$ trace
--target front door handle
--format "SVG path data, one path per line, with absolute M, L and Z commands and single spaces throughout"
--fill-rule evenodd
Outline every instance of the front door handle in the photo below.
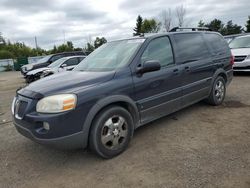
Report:
M 178 75 L 179 69 L 174 69 L 173 71 L 174 75 Z
M 190 71 L 190 67 L 188 66 L 186 66 L 185 69 L 186 72 L 189 72 Z

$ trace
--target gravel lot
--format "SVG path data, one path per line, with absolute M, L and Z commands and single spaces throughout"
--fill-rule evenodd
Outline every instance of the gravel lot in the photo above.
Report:
M 55 150 L 35 143 L 18 134 L 11 121 L 10 108 L 12 99 L 15 94 L 15 90 L 25 84 L 20 72 L 0 73 L 0 188 L 15 187 L 31 188 L 50 187 L 59 188 L 92 187 L 181 187 L 201 187 L 250 188 L 250 74 L 237 75 L 227 90 L 227 96 L 223 105 L 218 107 L 210 106 L 202 102 L 142 127 L 137 130 L 129 147 L 122 155 L 110 160 L 104 160 L 87 151 L 80 150 L 68 151 Z

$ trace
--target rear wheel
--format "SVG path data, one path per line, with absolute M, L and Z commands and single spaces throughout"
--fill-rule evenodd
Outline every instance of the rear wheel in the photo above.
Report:
M 212 105 L 218 105 L 222 104 L 222 101 L 223 103 L 225 97 L 226 91 L 225 81 L 223 77 L 219 76 L 215 79 L 215 80 L 213 84 L 213 87 L 209 96 L 207 100 L 208 103 Z
M 116 156 L 123 152 L 126 149 L 133 134 L 133 120 L 129 112 L 123 108 L 118 106 L 111 106 L 101 111 L 94 120 L 91 130 L 89 143 L 90 145 L 90 149 L 99 155 L 104 158 L 111 158 Z

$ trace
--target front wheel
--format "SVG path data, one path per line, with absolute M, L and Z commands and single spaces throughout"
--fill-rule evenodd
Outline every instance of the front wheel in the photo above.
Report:
M 215 106 L 218 105 L 222 104 L 222 103 L 224 100 L 226 92 L 226 87 L 224 78 L 220 76 L 218 76 L 215 80 L 213 84 L 213 86 L 210 94 L 207 100 L 208 103 Z
M 91 128 L 89 144 L 90 144 L 90 149 L 99 155 L 104 158 L 111 158 L 116 156 L 123 152 L 127 147 L 130 141 L 134 131 L 133 126 L 133 120 L 130 113 L 125 109 L 121 107 L 117 106 L 111 106 L 101 111 L 95 118 Z

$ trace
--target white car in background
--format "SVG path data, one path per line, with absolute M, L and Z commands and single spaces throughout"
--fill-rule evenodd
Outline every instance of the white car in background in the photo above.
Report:
M 245 35 L 247 36 L 243 36 L 237 37 L 230 42 L 229 45 L 229 46 L 234 57 L 234 62 L 235 62 L 233 67 L 234 71 L 249 71 L 250 73 L 250 35 Z
M 68 57 L 64 57 L 55 61 L 48 66 L 46 67 L 36 69 L 31 71 L 26 74 L 26 82 L 29 83 L 30 83 L 44 77 L 54 74 L 62 72 L 71 70 L 83 60 L 86 56 L 70 56 Z

